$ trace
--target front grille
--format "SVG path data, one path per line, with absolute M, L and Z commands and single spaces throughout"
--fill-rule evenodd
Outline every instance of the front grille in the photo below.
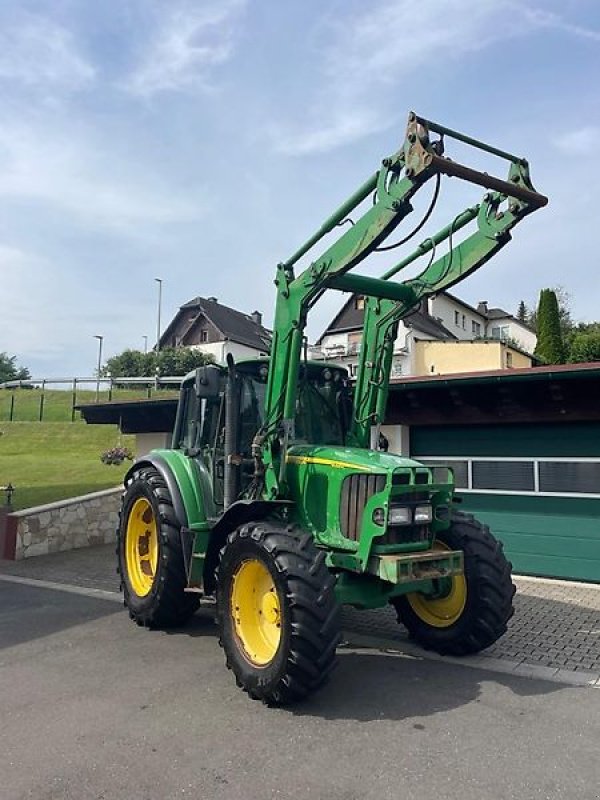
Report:
M 375 545 L 394 545 L 417 544 L 421 543 L 429 539 L 429 531 L 428 527 L 424 525 L 418 526 L 410 526 L 392 526 L 388 527 L 383 536 L 379 537 L 375 540 Z
M 386 476 L 382 475 L 363 474 L 357 473 L 345 478 L 342 487 L 340 506 L 340 521 L 342 533 L 348 539 L 358 541 L 363 514 L 366 504 L 373 495 L 380 492 L 385 488 Z

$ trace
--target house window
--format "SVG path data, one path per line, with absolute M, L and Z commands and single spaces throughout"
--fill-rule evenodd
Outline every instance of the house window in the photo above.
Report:
M 559 493 L 585 493 L 596 494 L 600 492 L 600 463 L 556 462 L 549 461 L 539 463 L 539 481 L 540 491 Z
M 465 329 L 466 329 L 466 318 L 464 314 L 462 316 L 462 328 Z
M 581 459 L 525 458 L 524 459 L 442 456 L 429 457 L 420 455 L 418 460 L 429 466 L 450 466 L 454 472 L 456 487 L 468 492 L 523 495 L 560 496 L 588 495 L 594 497 L 600 497 L 600 459 Z
M 491 333 L 492 339 L 505 340 L 509 337 L 509 326 L 497 326 L 492 328 Z
M 460 325 L 460 313 L 457 311 L 455 311 L 454 314 L 454 321 L 456 326 L 459 327 Z
M 513 360 L 512 353 L 508 352 L 506 354 L 506 367 L 508 368 L 512 368 L 513 364 Z
M 481 324 L 475 321 L 472 321 L 472 334 L 476 337 L 480 337 L 481 335 Z
M 359 310 L 363 310 L 364 308 L 365 301 L 364 296 L 359 295 L 355 297 L 354 306 L 355 304 L 355 309 Z
M 208 330 L 204 329 L 200 331 L 200 342 L 203 343 L 207 343 L 208 341 Z

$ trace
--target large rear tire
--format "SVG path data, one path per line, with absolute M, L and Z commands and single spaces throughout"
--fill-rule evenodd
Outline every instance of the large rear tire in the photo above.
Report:
M 174 510 L 171 495 L 163 478 L 155 468 L 148 466 L 135 470 L 127 484 L 121 508 L 117 539 L 118 572 L 121 577 L 121 588 L 124 594 L 124 604 L 128 608 L 130 616 L 138 625 L 149 627 L 171 627 L 183 625 L 200 605 L 198 595 L 183 592 L 187 584 L 179 525 Z
M 217 615 L 220 632 L 220 643 L 225 652 L 227 667 L 233 671 L 238 685 L 251 697 L 272 705 L 285 705 L 300 700 L 319 688 L 324 683 L 335 664 L 336 647 L 340 639 L 340 610 L 334 595 L 335 580 L 325 565 L 325 553 L 316 548 L 311 536 L 293 527 L 263 521 L 244 525 L 231 533 L 221 554 L 217 575 Z
M 512 601 L 515 591 L 511 578 L 512 565 L 504 556 L 502 544 L 493 537 L 488 528 L 469 515 L 456 512 L 453 516 L 450 528 L 439 535 L 435 545 L 440 549 L 462 550 L 464 554 L 464 574 L 441 582 L 439 595 L 430 598 L 420 593 L 412 593 L 392 600 L 398 614 L 398 619 L 408 630 L 412 638 L 424 647 L 442 654 L 457 655 L 473 654 L 490 646 L 503 635 L 514 612 Z

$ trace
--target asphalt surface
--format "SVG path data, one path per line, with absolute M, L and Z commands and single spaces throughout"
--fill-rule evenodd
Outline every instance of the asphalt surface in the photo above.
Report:
M 247 698 L 224 667 L 211 614 L 202 610 L 186 629 L 173 633 L 139 630 L 115 600 L 0 581 L 0 797 L 4 800 L 167 800 L 185 797 L 208 799 L 323 798 L 334 800 L 429 800 L 599 799 L 600 691 L 468 668 L 399 653 L 352 646 L 341 648 L 339 667 L 326 688 L 301 705 L 288 710 L 270 709 Z
M 459 661 L 474 666 L 553 680 L 566 683 L 600 686 L 600 585 L 578 584 L 561 581 L 545 581 L 514 577 L 518 592 L 514 599 L 515 613 L 509 624 L 508 631 L 496 644 L 479 654 Z M 118 591 L 114 544 L 56 553 L 15 562 L 0 561 L 0 575 L 63 583 L 110 592 Z M 344 629 L 353 642 L 365 643 L 366 639 L 376 639 L 380 646 L 400 648 L 405 653 L 422 655 L 422 651 L 409 641 L 406 630 L 397 624 L 396 616 L 391 608 L 363 611 L 345 608 L 343 612 Z

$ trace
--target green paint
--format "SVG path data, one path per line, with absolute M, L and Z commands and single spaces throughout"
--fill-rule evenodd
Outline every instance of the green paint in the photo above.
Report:
M 410 429 L 411 455 L 416 458 L 423 456 L 447 456 L 548 457 L 599 457 L 600 422 L 565 422 L 550 424 L 520 424 L 437 426 L 415 426 Z
M 600 582 L 600 500 L 596 499 L 473 494 L 463 494 L 460 509 L 472 513 L 489 526 L 494 536 L 504 543 L 506 552 L 513 564 L 514 572 L 522 574 Z

